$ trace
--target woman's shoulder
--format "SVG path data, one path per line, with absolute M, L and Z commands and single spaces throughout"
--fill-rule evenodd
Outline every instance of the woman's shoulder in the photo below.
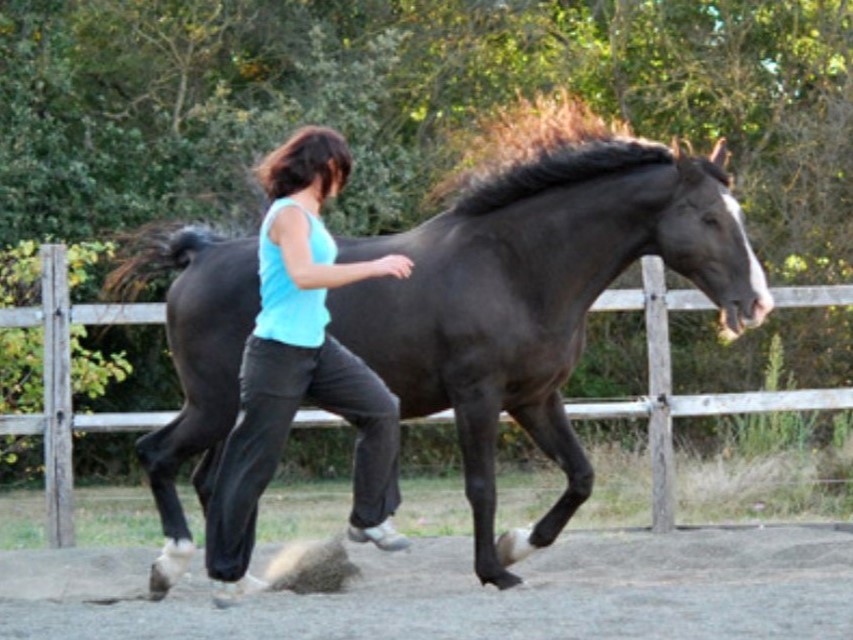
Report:
M 279 236 L 284 233 L 296 233 L 300 236 L 309 232 L 311 224 L 308 214 L 295 202 L 291 201 L 282 203 L 279 207 L 271 207 L 264 222 L 263 228 L 272 231 L 271 236 Z
M 272 215 L 281 210 L 287 208 L 294 208 L 298 210 L 299 206 L 295 200 L 288 196 L 278 198 L 271 203 L 267 211 L 268 216 Z

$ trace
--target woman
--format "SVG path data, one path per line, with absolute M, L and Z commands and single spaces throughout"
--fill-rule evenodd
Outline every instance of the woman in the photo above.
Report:
M 408 548 L 410 541 L 395 530 L 390 518 L 401 502 L 398 481 L 399 430 L 399 402 L 376 374 L 324 331 L 331 318 L 325 304 L 327 290 L 375 277 L 409 278 L 414 264 L 406 255 L 388 255 L 374 261 L 334 265 L 338 247 L 321 220 L 320 209 L 326 199 L 338 195 L 347 181 L 353 161 L 345 139 L 333 129 L 307 126 L 264 159 L 256 173 L 272 202 L 261 227 L 259 243 L 261 310 L 245 347 L 240 377 L 244 415 L 226 441 L 207 515 L 206 562 L 209 576 L 214 580 L 214 601 L 224 607 L 245 592 L 263 589 L 267 585 L 246 574 L 254 544 L 258 502 L 280 460 L 294 416 L 303 398 L 347 419 L 359 429 L 354 466 L 354 502 L 347 535 L 355 542 L 372 542 L 381 549 L 392 551 Z

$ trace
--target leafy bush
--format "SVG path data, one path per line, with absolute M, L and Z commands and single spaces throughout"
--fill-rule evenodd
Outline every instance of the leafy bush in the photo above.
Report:
M 43 412 L 43 328 L 0 328 L 0 369 L 3 373 L 0 383 L 0 414 L 30 414 Z M 123 352 L 106 355 L 86 345 L 87 329 L 81 325 L 72 325 L 70 345 L 72 360 L 72 392 L 78 396 L 96 398 L 105 395 L 110 384 L 123 382 L 133 370 Z M 41 262 L 36 243 L 25 241 L 0 253 L 0 307 L 21 307 L 37 305 L 40 294 Z M 42 454 L 35 445 L 37 438 L 7 435 L 0 442 L 0 481 L 33 479 L 42 473 Z M 111 245 L 98 242 L 92 242 L 68 246 L 68 283 L 71 290 L 83 287 L 89 280 L 91 271 L 101 258 L 110 256 L 113 250 Z

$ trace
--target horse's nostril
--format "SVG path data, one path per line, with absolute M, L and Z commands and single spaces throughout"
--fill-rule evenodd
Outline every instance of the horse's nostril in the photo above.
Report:
M 750 328 L 760 326 L 773 308 L 774 304 L 772 298 L 764 298 L 760 297 L 752 300 L 750 304 L 745 307 L 740 309 L 745 325 Z
M 773 309 L 775 305 L 772 296 L 766 296 L 764 297 L 759 297 L 752 306 L 751 311 L 751 319 L 755 326 L 760 325 Z

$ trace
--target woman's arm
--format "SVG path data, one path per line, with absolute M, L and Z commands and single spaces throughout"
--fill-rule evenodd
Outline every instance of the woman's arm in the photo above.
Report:
M 413 263 L 407 256 L 392 254 L 372 261 L 333 265 L 318 264 L 313 261 L 309 243 L 310 224 L 302 210 L 293 206 L 285 206 L 278 213 L 269 229 L 270 240 L 279 246 L 286 269 L 291 278 L 300 289 L 335 288 L 370 278 L 389 276 L 401 279 L 408 278 L 411 274 Z

